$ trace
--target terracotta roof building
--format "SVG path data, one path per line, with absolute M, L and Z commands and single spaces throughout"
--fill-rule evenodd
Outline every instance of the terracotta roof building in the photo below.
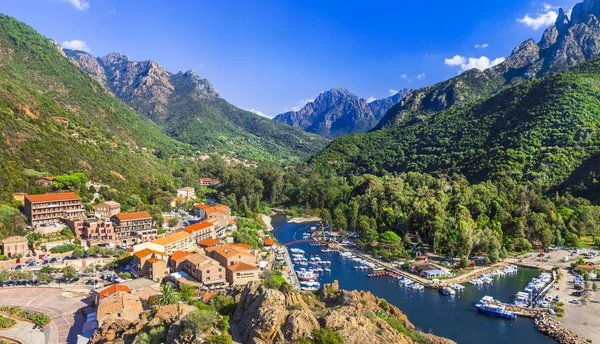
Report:
M 158 229 L 152 228 L 152 217 L 148 212 L 142 211 L 143 212 L 123 213 L 117 213 L 111 217 L 115 230 L 116 238 L 124 244 L 133 244 L 137 242 L 150 240 L 156 237 Z
M 199 178 L 199 181 L 202 186 L 211 186 L 220 184 L 220 180 L 211 178 Z
M 194 213 L 199 217 L 203 219 L 215 219 L 217 222 L 216 230 L 217 230 L 216 236 L 218 237 L 223 236 L 226 228 L 230 225 L 228 220 L 231 220 L 231 211 L 229 207 L 225 205 L 219 204 L 214 205 L 210 206 L 205 204 L 196 204 L 194 207 Z
M 96 244 L 117 243 L 116 236 L 114 232 L 113 222 L 101 220 L 95 217 L 84 219 L 78 218 L 66 220 L 67 225 L 79 240 L 86 240 L 89 247 Z
M 157 281 L 163 278 L 167 273 L 165 260 L 169 257 L 161 252 L 157 251 L 147 248 L 133 253 L 133 260 L 136 269 L 142 276 L 147 277 L 153 280 Z
M 51 193 L 36 195 L 29 195 L 25 196 L 25 202 L 24 207 L 27 218 L 30 225 L 35 226 L 48 223 L 56 223 L 61 221 L 66 218 L 75 217 L 85 217 L 85 212 L 83 207 L 81 198 L 72 192 L 67 192 L 63 193 Z
M 216 234 L 216 227 L 218 221 L 215 219 L 207 219 L 200 222 L 195 223 L 184 228 L 185 231 L 189 233 L 193 236 L 195 242 L 198 243 L 206 239 L 215 238 Z
M 157 238 L 151 241 L 138 244 L 134 246 L 134 252 L 136 252 L 145 249 L 150 249 L 164 253 L 167 257 L 176 251 L 189 251 L 194 247 L 194 243 L 192 235 L 185 231 L 181 231 L 171 234 L 167 235 L 163 237 Z
M 94 206 L 95 215 L 101 218 L 109 218 L 120 213 L 120 203 L 113 201 L 105 201 Z
M 227 268 L 227 281 L 235 285 L 245 284 L 251 281 L 259 280 L 260 276 L 259 274 L 260 272 L 259 268 L 254 264 L 248 264 L 243 262 L 239 262 Z
M 205 285 L 217 284 L 226 282 L 226 272 L 224 267 L 219 264 L 219 262 L 204 255 L 196 253 L 192 255 L 187 256 L 183 264 L 183 270 L 197 281 Z
M 249 252 L 247 249 L 237 246 L 227 244 L 223 244 L 206 248 L 207 255 L 212 258 L 218 261 L 221 265 L 225 267 L 229 267 L 234 265 L 239 262 L 243 262 L 252 265 L 256 264 L 256 258 L 254 254 Z
M 182 251 L 176 251 L 171 254 L 171 255 L 168 262 L 168 265 L 170 272 L 175 272 L 184 270 L 183 269 L 183 263 L 185 260 L 185 258 L 191 254 L 190 252 Z

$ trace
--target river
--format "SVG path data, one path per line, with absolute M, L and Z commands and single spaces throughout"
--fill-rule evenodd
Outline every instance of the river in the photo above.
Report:
M 516 275 L 497 278 L 494 284 L 478 287 L 466 284 L 466 290 L 455 297 L 443 296 L 435 290 L 427 289 L 420 291 L 411 290 L 400 286 L 390 278 L 367 278 L 367 271 L 354 269 L 354 264 L 335 253 L 321 253 L 319 247 L 312 247 L 305 243 L 300 243 L 293 246 L 305 250 L 307 258 L 313 255 L 318 255 L 324 260 L 330 260 L 332 272 L 321 275 L 318 281 L 322 284 L 338 280 L 341 288 L 349 290 L 362 290 L 369 291 L 401 309 L 408 317 L 411 322 L 422 331 L 449 338 L 459 343 L 483 343 L 487 344 L 502 343 L 553 343 L 553 341 L 542 334 L 535 328 L 532 321 L 526 318 L 518 318 L 514 320 L 506 320 L 479 314 L 473 305 L 485 294 L 508 303 L 516 292 L 522 290 L 533 277 L 537 276 L 538 272 L 532 269 L 520 269 Z M 288 223 L 283 216 L 278 215 L 273 217 L 272 223 L 274 235 L 281 244 L 302 238 L 302 232 L 309 224 L 300 224 Z

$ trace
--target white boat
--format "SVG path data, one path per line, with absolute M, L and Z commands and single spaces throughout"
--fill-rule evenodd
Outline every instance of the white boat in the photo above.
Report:
M 299 280 L 304 281 L 313 281 L 317 278 L 316 274 L 312 271 L 298 271 L 297 274 Z
M 462 291 L 466 288 L 465 287 L 459 284 L 452 284 L 454 285 L 449 286 L 453 289 L 458 292 Z

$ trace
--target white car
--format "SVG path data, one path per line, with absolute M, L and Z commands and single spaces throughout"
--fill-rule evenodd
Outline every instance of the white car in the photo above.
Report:
M 540 303 L 540 307 L 545 308 L 547 308 L 549 306 L 548 302 L 544 302 L 546 301 Z
M 575 299 L 568 301 L 573 304 L 579 304 L 579 301 Z

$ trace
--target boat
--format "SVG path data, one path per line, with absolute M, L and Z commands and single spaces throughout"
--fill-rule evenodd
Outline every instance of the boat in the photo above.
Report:
M 384 268 L 382 267 L 373 267 L 373 271 L 384 271 Z
M 455 290 L 449 287 L 443 287 L 439 289 L 439 291 L 440 293 L 446 296 L 452 296 L 456 294 Z
M 458 292 L 462 291 L 466 288 L 465 287 L 459 284 L 452 284 L 454 285 L 449 286 L 453 289 Z
M 300 285 L 304 287 L 308 287 L 310 288 L 315 287 L 313 288 L 318 288 L 320 287 L 320 283 L 319 282 L 309 281 L 302 281 L 304 282 L 300 282 Z
M 487 315 L 508 319 L 515 319 L 516 315 L 513 311 L 507 310 L 504 305 L 497 304 L 491 296 L 484 296 L 475 306 L 478 310 L 480 312 Z
M 299 280 L 304 281 L 314 281 L 317 277 L 313 271 L 299 271 L 297 272 L 298 278 Z

